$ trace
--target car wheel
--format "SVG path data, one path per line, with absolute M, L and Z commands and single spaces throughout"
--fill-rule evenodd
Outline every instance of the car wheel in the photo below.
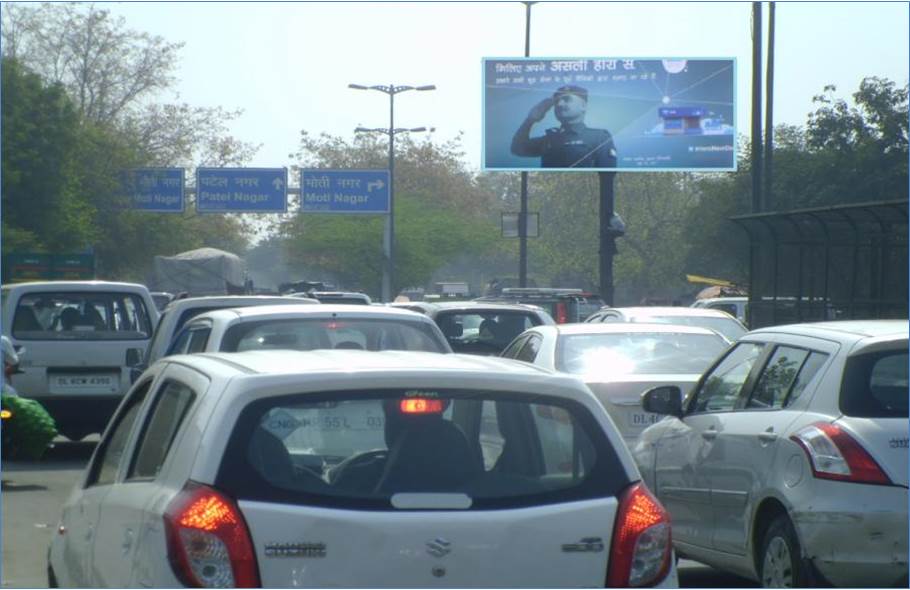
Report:
M 809 578 L 807 569 L 801 554 L 799 542 L 792 524 L 787 516 L 778 516 L 770 525 L 764 536 L 760 558 L 760 581 L 763 587 L 770 588 L 792 588 L 807 587 Z

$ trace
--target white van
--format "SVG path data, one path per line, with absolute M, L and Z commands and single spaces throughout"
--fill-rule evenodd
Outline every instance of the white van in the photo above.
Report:
M 10 338 L 15 348 L 24 347 L 29 351 L 20 364 L 21 372 L 12 376 L 11 384 L 22 395 L 39 401 L 55 419 L 59 432 L 75 442 L 92 433 L 102 432 L 130 384 L 130 365 L 142 359 L 158 319 L 158 312 L 147 288 L 139 284 L 99 281 L 47 281 L 2 286 L 2 334 Z

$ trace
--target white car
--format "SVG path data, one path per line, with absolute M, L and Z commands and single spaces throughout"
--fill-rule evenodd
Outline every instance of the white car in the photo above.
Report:
M 711 329 L 721 334 L 730 341 L 735 341 L 747 332 L 747 328 L 737 319 L 726 312 L 714 309 L 705 309 L 690 307 L 656 306 L 644 306 L 640 307 L 604 308 L 587 318 L 585 322 L 590 323 L 613 322 L 630 322 L 661 323 L 696 326 Z
M 748 310 L 749 298 L 744 296 L 727 296 L 725 297 L 715 297 L 700 299 L 693 302 L 690 307 L 694 308 L 709 309 L 713 309 L 725 312 L 736 318 L 745 325 L 748 317 Z
M 326 350 L 309 352 L 279 351 L 182 355 L 162 359 L 147 371 L 128 394 L 64 507 L 49 550 L 49 585 L 65 587 L 369 587 L 399 588 L 677 586 L 667 514 L 640 480 L 635 464 L 608 415 L 579 380 L 503 359 L 449 354 Z
M 644 428 L 662 418 L 659 414 L 645 412 L 641 406 L 641 394 L 657 384 L 674 384 L 687 391 L 696 383 L 704 370 L 731 344 L 717 332 L 702 328 L 675 325 L 619 323 L 597 324 L 582 323 L 539 326 L 525 331 L 503 351 L 502 356 L 535 364 L 548 369 L 573 374 L 583 379 L 614 420 L 627 443 L 632 444 Z
M 188 321 L 200 314 L 215 310 L 236 307 L 247 307 L 269 305 L 294 305 L 319 304 L 315 299 L 294 298 L 282 296 L 204 296 L 172 300 L 163 310 L 144 358 L 133 367 L 131 378 L 133 383 L 141 372 L 164 355 L 174 341 L 176 335 Z
M 647 483 L 672 514 L 674 543 L 679 554 L 761 582 L 766 587 L 801 587 L 820 584 L 861 587 L 907 587 L 908 578 L 908 320 L 869 320 L 778 326 L 749 332 L 705 374 L 687 400 L 677 387 L 661 387 L 648 392 L 643 399 L 643 409 L 673 416 L 646 429 L 632 451 Z
M 422 314 L 384 307 L 341 304 L 320 304 L 296 306 L 261 306 L 218 310 L 199 315 L 184 326 L 164 355 L 204 352 L 236 352 L 271 349 L 308 350 L 323 349 L 404 350 L 451 353 L 451 349 L 442 333 L 431 319 Z
M 102 281 L 42 281 L 2 286 L 2 333 L 10 339 L 15 348 L 25 346 L 29 353 L 20 365 L 20 371 L 11 376 L 11 385 L 23 396 L 37 400 L 53 416 L 59 431 L 69 439 L 77 441 L 89 434 L 102 431 L 130 385 L 131 362 L 146 351 L 158 318 L 158 311 L 147 288 L 139 284 Z

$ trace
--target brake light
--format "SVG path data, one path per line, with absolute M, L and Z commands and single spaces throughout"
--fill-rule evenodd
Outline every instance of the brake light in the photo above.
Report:
M 642 482 L 637 482 L 625 490 L 621 496 L 614 529 L 606 583 L 606 587 L 643 587 L 659 582 L 668 574 L 671 563 L 671 536 L 669 515 L 663 507 Z
M 5 409 L 1 410 L 0 411 L 0 419 L 5 420 L 10 419 L 13 415 L 12 411 Z
M 440 399 L 411 398 L 401 400 L 400 405 L 400 412 L 407 414 L 426 414 L 443 413 L 445 403 Z
M 560 324 L 568 323 L 568 319 L 567 306 L 565 302 L 556 302 L 556 322 Z
M 260 586 L 257 564 L 249 531 L 237 505 L 215 489 L 190 481 L 167 507 L 164 516 L 169 558 L 174 572 L 185 585 L 193 587 L 225 587 L 254 588 Z
M 867 451 L 842 428 L 834 424 L 818 422 L 801 429 L 789 438 L 797 443 L 806 453 L 810 461 L 814 477 L 818 478 L 860 483 L 884 485 L 892 485 L 891 480 Z

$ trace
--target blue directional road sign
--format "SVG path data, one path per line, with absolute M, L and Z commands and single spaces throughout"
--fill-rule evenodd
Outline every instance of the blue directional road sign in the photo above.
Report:
M 306 169 L 301 171 L 301 211 L 316 213 L 380 214 L 389 213 L 389 170 L 348 170 Z
M 197 212 L 226 212 L 249 213 L 277 212 L 282 213 L 287 211 L 287 168 L 197 168 L 196 199 Z
M 185 181 L 184 168 L 142 168 L 128 170 L 125 174 L 125 190 L 130 199 L 129 203 L 131 208 L 143 211 L 171 213 L 180 213 L 184 211 L 184 191 Z

